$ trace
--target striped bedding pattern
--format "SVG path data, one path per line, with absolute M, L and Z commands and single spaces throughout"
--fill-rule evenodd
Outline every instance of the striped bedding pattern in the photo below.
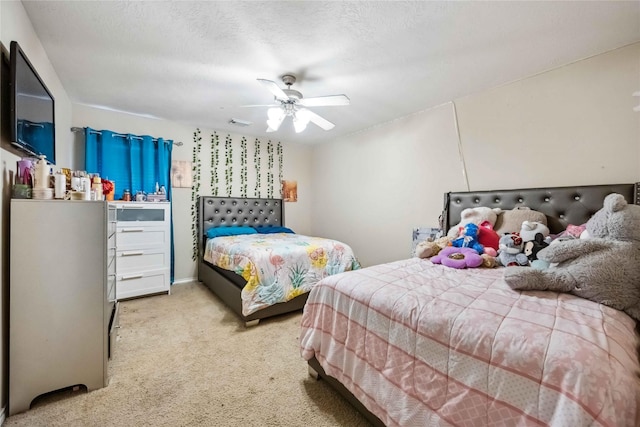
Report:
M 640 369 L 636 352 L 635 322 L 624 313 L 571 295 L 548 292 L 515 292 L 502 281 L 503 268 L 457 270 L 413 258 L 328 277 L 319 282 L 310 293 L 301 322 L 301 354 L 306 361 L 315 356 L 328 374 L 338 380 L 387 425 L 482 426 L 496 425 L 515 426 L 639 426 L 640 383 L 636 374 Z

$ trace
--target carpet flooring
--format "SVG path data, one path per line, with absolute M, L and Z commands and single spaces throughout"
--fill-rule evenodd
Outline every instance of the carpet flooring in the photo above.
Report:
M 260 321 L 259 325 L 249 328 L 201 283 L 186 283 L 172 286 L 170 295 L 160 295 L 120 302 L 120 327 L 114 353 L 109 364 L 109 386 L 89 392 L 82 388 L 76 391 L 66 390 L 46 395 L 35 400 L 30 410 L 7 418 L 2 426 L 315 426 L 370 426 L 356 410 L 324 382 L 312 379 L 308 374 L 307 365 L 299 354 L 299 328 L 301 312 L 284 315 Z

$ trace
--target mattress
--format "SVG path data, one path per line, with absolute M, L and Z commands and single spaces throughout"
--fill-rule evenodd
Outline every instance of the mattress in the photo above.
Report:
M 477 269 L 457 270 L 434 264 L 427 260 L 413 258 L 328 277 L 317 284 L 310 293 L 302 318 L 300 342 L 303 359 L 316 358 L 328 375 L 337 379 L 370 411 L 387 425 L 463 425 L 638 426 L 640 389 L 635 322 L 623 312 L 570 295 L 550 292 L 515 292 L 502 281 L 503 269 Z

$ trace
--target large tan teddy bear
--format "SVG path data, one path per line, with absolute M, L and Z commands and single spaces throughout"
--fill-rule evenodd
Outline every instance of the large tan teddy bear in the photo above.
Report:
M 590 238 L 582 239 L 568 240 L 552 244 L 538 252 L 537 257 L 552 264 L 547 270 L 538 270 L 527 267 L 514 267 L 504 270 L 504 279 L 513 290 L 547 290 L 559 292 L 567 292 L 623 311 L 636 320 L 640 322 L 640 206 L 628 204 L 622 195 L 613 193 L 607 196 L 601 209 L 585 224 Z

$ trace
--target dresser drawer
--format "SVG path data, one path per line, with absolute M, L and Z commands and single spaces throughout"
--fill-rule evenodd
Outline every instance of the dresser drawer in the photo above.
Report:
M 134 226 L 130 227 L 118 227 L 116 235 L 116 242 L 118 250 L 129 249 L 136 249 L 168 245 L 170 237 L 168 230 L 164 227 L 139 227 Z
M 169 261 L 169 252 L 162 247 L 160 248 L 156 248 L 132 250 L 121 250 L 117 252 L 117 257 L 116 268 L 118 274 L 126 273 L 153 270 L 165 269 Z
M 116 207 L 116 219 L 119 224 L 129 223 L 130 224 L 147 225 L 151 226 L 156 225 L 167 224 L 170 216 L 170 203 L 141 203 L 129 202 L 127 203 L 117 203 L 113 205 Z
M 116 296 L 118 300 L 128 298 L 154 293 L 169 292 L 169 269 L 162 269 L 164 270 L 147 271 L 139 273 L 121 274 L 117 274 L 116 278 Z

